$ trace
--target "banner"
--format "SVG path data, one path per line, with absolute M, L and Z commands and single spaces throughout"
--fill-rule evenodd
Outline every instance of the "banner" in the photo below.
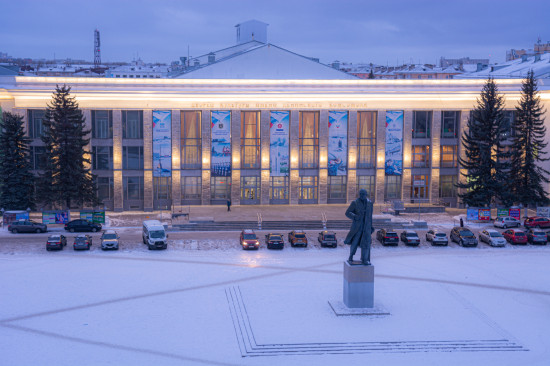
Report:
M 491 210 L 488 208 L 468 208 L 467 211 L 467 220 L 470 221 L 487 221 L 491 220 Z
M 537 212 L 537 216 L 546 217 L 550 217 L 550 207 L 537 207 L 536 212 Z
M 497 218 L 500 217 L 505 217 L 509 216 L 518 219 L 519 221 L 521 216 L 520 213 L 520 208 L 518 207 L 514 207 L 510 208 L 497 208 Z
M 385 145 L 385 175 L 401 175 L 403 168 L 403 111 L 386 111 Z
M 53 211 L 43 211 L 42 214 L 42 223 L 45 224 L 65 224 L 69 222 L 69 212 L 65 210 L 55 210 Z
M 286 111 L 271 111 L 270 122 L 270 176 L 288 176 L 290 163 L 289 154 L 289 122 L 290 112 Z
M 328 176 L 343 176 L 347 175 L 347 139 L 348 113 L 345 111 L 329 111 L 328 132 L 329 141 L 328 142 Z
M 80 219 L 82 219 L 90 221 L 90 222 L 104 224 L 105 222 L 105 211 L 80 211 Z
M 230 111 L 211 111 L 211 137 L 212 141 L 211 148 L 211 176 L 231 176 L 231 116 Z
M 170 177 L 171 175 L 171 111 L 153 111 L 153 134 L 152 141 L 153 163 L 153 177 Z

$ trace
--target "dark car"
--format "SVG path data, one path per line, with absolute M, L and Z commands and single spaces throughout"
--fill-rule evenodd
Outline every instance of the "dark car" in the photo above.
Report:
M 510 244 L 527 244 L 528 239 L 526 233 L 519 229 L 510 229 L 503 232 L 503 235 Z
M 535 229 L 530 229 L 527 233 L 528 242 L 532 244 L 538 244 L 545 245 L 547 242 L 547 233 L 543 231 Z
M 331 231 L 323 230 L 325 231 L 320 232 L 318 236 L 318 240 L 322 248 L 323 247 L 331 247 L 336 248 L 337 246 L 337 242 L 336 233 Z
M 66 236 L 57 234 L 55 235 L 50 235 L 47 240 L 46 245 L 47 252 L 48 251 L 55 249 L 62 250 L 67 244 Z
M 291 246 L 295 247 L 296 246 L 302 246 L 307 247 L 308 243 L 307 237 L 304 231 L 298 230 L 294 230 L 289 233 L 288 234 L 288 240 L 291 245 Z
M 399 241 L 399 237 L 397 233 L 386 229 L 379 229 L 376 235 L 378 241 L 382 243 L 384 245 L 398 245 Z
M 284 239 L 282 234 L 276 233 L 270 233 L 265 236 L 266 245 L 268 249 L 283 249 L 284 247 Z
M 90 250 L 90 248 L 92 244 L 92 240 L 91 236 L 85 234 L 81 234 L 81 235 L 76 236 L 74 240 L 73 247 L 74 250 Z
M 240 238 L 240 243 L 243 249 L 259 249 L 259 241 L 254 231 L 250 229 L 245 229 L 241 231 Z
M 401 233 L 400 237 L 401 239 L 406 245 L 417 246 L 420 244 L 420 240 L 418 234 L 414 231 L 408 230 L 406 230 Z
M 76 219 L 78 220 L 73 220 L 66 224 L 65 225 L 65 230 L 69 231 L 70 232 L 95 232 L 100 231 L 102 227 L 101 224 L 91 222 L 91 221 L 80 219 Z
M 544 228 L 549 228 L 550 226 L 550 219 L 546 217 L 536 216 L 532 217 L 530 217 L 524 220 L 524 227 L 527 228 L 539 228 L 537 229 Z
M 437 230 L 431 229 L 426 233 L 426 241 L 430 241 L 432 245 L 448 245 L 448 240 L 447 235 L 445 232 L 441 232 Z
M 478 245 L 478 241 L 472 231 L 466 227 L 454 227 L 451 231 L 450 237 L 452 241 L 457 243 L 465 247 L 470 246 L 474 246 L 474 247 Z
M 8 231 L 15 233 L 41 233 L 47 231 L 47 225 L 39 223 L 29 220 L 18 220 L 11 223 L 8 227 Z

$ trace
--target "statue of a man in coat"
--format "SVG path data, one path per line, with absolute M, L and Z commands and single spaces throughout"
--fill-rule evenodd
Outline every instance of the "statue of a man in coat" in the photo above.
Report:
M 344 241 L 345 244 L 351 245 L 350 251 L 349 262 L 353 262 L 353 258 L 359 245 L 361 248 L 361 261 L 363 265 L 370 265 L 371 234 L 375 231 L 372 225 L 373 203 L 367 198 L 368 194 L 364 188 L 359 191 L 359 198 L 352 202 L 344 214 L 353 221 L 350 230 Z

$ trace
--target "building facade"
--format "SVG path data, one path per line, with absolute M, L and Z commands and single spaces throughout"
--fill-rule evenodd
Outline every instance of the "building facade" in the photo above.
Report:
M 358 189 L 365 187 L 376 204 L 397 200 L 458 205 L 455 183 L 461 179 L 458 157 L 464 153 L 459 139 L 485 80 L 322 80 L 140 79 L 4 77 L 0 80 L 0 108 L 24 116 L 35 170 L 40 172 L 44 148 L 39 136 L 43 131 L 41 119 L 56 84 L 68 84 L 83 111 L 91 134 L 89 150 L 93 155 L 91 169 L 97 176 L 98 189 L 106 209 L 116 211 L 169 209 L 174 206 L 225 204 L 230 198 L 233 205 L 262 204 L 266 205 L 347 203 L 356 198 Z M 521 79 L 505 79 L 496 81 L 506 101 L 505 107 L 510 122 L 514 117 L 514 109 L 520 97 Z M 550 87 L 547 79 L 540 82 L 542 104 L 550 111 Z M 546 111 L 546 123 L 550 123 L 550 117 Z

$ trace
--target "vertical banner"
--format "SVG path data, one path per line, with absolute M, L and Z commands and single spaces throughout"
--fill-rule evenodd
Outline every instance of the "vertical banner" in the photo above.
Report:
M 386 111 L 385 145 L 385 175 L 402 175 L 403 165 L 403 111 Z
M 153 177 L 171 177 L 171 171 L 171 111 L 153 111 L 153 132 L 152 143 Z
M 289 154 L 289 124 L 290 112 L 286 111 L 271 111 L 270 120 L 270 176 L 288 176 L 290 163 Z
M 329 139 L 328 144 L 328 176 L 343 176 L 347 175 L 347 145 L 348 115 L 347 111 L 329 111 L 328 126 L 328 135 Z
M 231 116 L 230 111 L 211 111 L 211 137 L 212 141 L 211 148 L 211 176 L 231 176 Z

